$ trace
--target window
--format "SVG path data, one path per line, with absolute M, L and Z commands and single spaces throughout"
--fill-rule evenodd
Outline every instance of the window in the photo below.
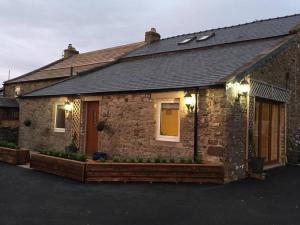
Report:
M 14 96 L 17 97 L 19 97 L 20 93 L 20 86 L 16 86 L 15 88 L 15 92 Z
M 192 41 L 197 37 L 195 36 L 191 37 L 190 37 L 183 40 L 178 43 L 179 45 L 188 43 Z
M 158 104 L 158 119 L 157 134 L 157 138 L 158 140 L 169 141 L 179 142 L 180 115 L 179 110 L 179 105 L 180 105 L 178 100 L 171 100 L 167 101 L 160 101 Z
M 201 37 L 197 38 L 196 42 L 197 41 L 200 42 L 198 41 L 203 41 L 208 39 L 214 36 L 216 34 L 214 33 L 209 33 L 211 34 L 207 34 L 200 36 Z
M 64 132 L 65 130 L 65 112 L 64 105 L 62 104 L 57 104 L 55 107 L 55 122 L 54 131 L 59 132 Z

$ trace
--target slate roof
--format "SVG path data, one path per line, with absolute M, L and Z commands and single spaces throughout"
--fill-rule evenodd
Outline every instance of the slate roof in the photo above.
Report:
M 131 51 L 144 45 L 144 42 L 136 43 L 125 45 L 94 51 L 78 54 L 65 59 L 61 59 L 50 64 L 46 66 L 21 76 L 10 80 L 5 82 L 5 84 L 14 83 L 42 80 L 49 79 L 68 78 L 71 74 L 71 67 L 73 67 L 73 75 L 96 67 L 99 67 L 112 62 Z
M 194 41 L 184 45 L 177 45 L 178 41 L 186 38 L 187 35 L 178 36 L 171 38 L 163 39 L 155 43 L 147 45 L 128 54 L 120 62 L 97 71 L 91 72 L 83 76 L 78 76 L 60 83 L 29 93 L 24 97 L 69 95 L 116 92 L 175 89 L 194 87 L 204 87 L 224 83 L 224 78 L 228 77 L 237 71 L 242 67 L 249 64 L 254 61 L 260 56 L 268 54 L 270 50 L 277 47 L 294 35 L 288 32 L 300 22 L 300 15 L 272 19 L 261 21 L 225 28 L 215 30 L 216 34 L 213 38 L 202 42 L 198 42 Z
M 16 99 L 11 98 L 1 97 L 0 100 L 0 108 L 18 108 L 19 106 L 19 105 Z
M 180 35 L 173 37 L 167 38 L 149 45 L 147 45 L 128 54 L 126 57 L 130 57 L 137 56 L 146 55 L 165 52 L 183 50 L 202 47 L 206 47 L 223 44 L 251 40 L 256 39 L 260 39 L 288 34 L 291 29 L 297 25 L 300 21 L 300 14 L 296 14 L 291 16 L 281 17 L 266 20 L 256 21 L 249 23 L 228 27 L 209 30 L 195 33 Z M 179 42 L 187 38 L 195 36 L 199 38 L 204 35 L 212 33 L 213 31 L 215 35 L 207 40 L 201 42 L 193 41 L 187 44 L 182 45 L 178 45 Z

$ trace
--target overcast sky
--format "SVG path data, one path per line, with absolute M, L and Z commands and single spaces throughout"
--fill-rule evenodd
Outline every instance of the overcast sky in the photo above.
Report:
M 163 38 L 180 34 L 200 31 L 205 29 L 214 28 L 248 22 L 255 20 L 288 15 L 300 13 L 300 0 L 148 0 L 70 0 L 0 0 L 0 84 L 7 79 L 9 68 L 11 72 L 11 78 L 21 75 L 57 59 L 61 58 L 63 49 L 70 43 L 81 52 L 90 51 L 144 40 L 144 32 L 154 26 Z

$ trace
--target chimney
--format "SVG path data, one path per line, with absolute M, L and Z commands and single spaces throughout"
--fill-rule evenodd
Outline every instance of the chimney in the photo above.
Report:
M 69 44 L 67 49 L 64 50 L 64 53 L 63 58 L 67 58 L 74 55 L 79 54 L 79 51 L 76 50 L 72 45 L 73 44 Z
M 160 40 L 160 34 L 156 32 L 156 29 L 155 28 L 151 28 L 151 30 L 146 32 L 145 33 L 145 42 L 150 44 L 152 43 Z

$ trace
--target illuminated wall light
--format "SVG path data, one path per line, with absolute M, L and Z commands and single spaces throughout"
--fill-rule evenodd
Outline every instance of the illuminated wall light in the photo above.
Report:
M 195 95 L 190 93 L 191 92 L 187 91 L 184 96 L 185 104 L 187 108 L 189 111 L 193 111 L 195 106 Z

